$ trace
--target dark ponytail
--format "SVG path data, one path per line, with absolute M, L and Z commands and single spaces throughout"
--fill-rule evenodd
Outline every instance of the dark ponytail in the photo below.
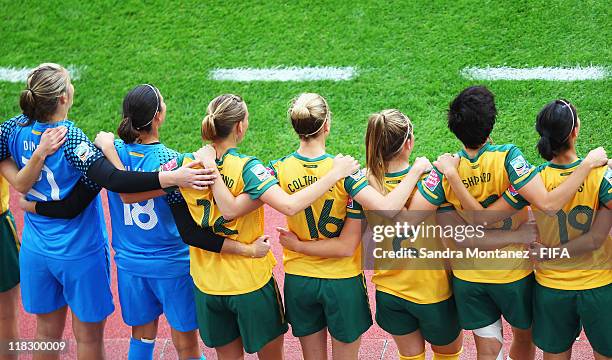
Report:
M 549 161 L 558 155 L 570 148 L 570 136 L 572 132 L 577 125 L 578 117 L 575 107 L 566 100 L 561 99 L 548 103 L 538 114 L 536 120 L 536 130 L 540 136 L 537 146 L 538 151 L 543 158 Z
M 134 128 L 132 124 L 132 120 L 128 117 L 124 117 L 120 123 L 117 132 L 120 138 L 126 143 L 132 143 L 136 142 L 140 135 L 140 132 Z
M 123 118 L 117 130 L 119 136 L 125 143 L 133 143 L 137 141 L 142 132 L 150 132 L 152 129 L 152 123 L 154 118 L 161 109 L 161 102 L 159 90 L 152 85 L 144 84 L 136 87 L 129 92 L 125 97 L 123 103 Z

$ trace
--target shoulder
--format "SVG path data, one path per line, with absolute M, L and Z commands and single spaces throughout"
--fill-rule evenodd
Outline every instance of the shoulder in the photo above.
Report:
M 23 114 L 19 114 L 3 122 L 0 126 L 0 135 L 4 136 L 8 136 L 13 130 L 19 126 L 23 127 L 27 126 L 30 122 L 29 118 Z
M 174 149 L 169 148 L 163 144 L 159 144 L 155 145 L 154 152 L 161 166 L 171 161 L 174 160 L 178 161 L 182 154 Z
M 167 159 L 167 161 L 163 161 L 162 162 L 160 158 L 161 166 L 161 171 L 170 171 L 175 170 L 184 165 L 190 163 L 195 159 L 192 153 L 183 153 L 175 152 L 172 156 Z
M 71 122 L 67 122 L 65 125 L 67 129 L 67 135 L 66 133 L 67 143 L 78 141 L 85 141 L 90 142 L 89 138 L 87 136 L 83 131 L 82 129 L 76 126 Z
M 540 173 L 546 170 L 549 166 L 550 162 L 546 162 L 544 163 L 539 165 L 535 167 L 535 172 Z
M 122 140 L 121 139 L 117 139 L 114 141 L 114 145 L 117 150 L 118 150 L 122 149 L 126 147 L 126 143 Z
M 488 147 L 490 151 L 499 152 L 508 152 L 516 150 L 520 151 L 516 145 L 512 144 L 492 144 Z
M 294 158 L 293 155 L 294 154 L 289 154 L 280 158 L 273 160 L 270 161 L 269 164 L 270 167 L 280 165 L 286 162 L 290 159 Z

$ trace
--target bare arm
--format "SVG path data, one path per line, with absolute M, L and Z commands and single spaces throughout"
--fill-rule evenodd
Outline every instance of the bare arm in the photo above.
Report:
M 267 255 L 269 251 L 271 246 L 268 235 L 264 235 L 259 238 L 252 244 L 246 244 L 226 238 L 223 244 L 221 251 L 222 254 L 231 254 L 254 258 L 259 258 Z
M 47 156 L 52 155 L 62 146 L 66 139 L 67 128 L 62 126 L 45 130 L 41 137 L 41 141 L 33 153 L 31 158 L 26 161 L 24 166 L 20 171 L 12 158 L 4 160 L 0 162 L 0 172 L 19 193 L 27 193 L 33 186 L 39 178 Z
M 102 132 L 104 131 L 98 133 L 94 141 L 94 144 L 101 149 L 104 155 L 109 162 L 119 170 L 125 170 L 125 167 L 118 154 L 114 144 L 114 134 L 110 132 Z M 153 198 L 166 195 L 165 191 L 161 189 L 157 190 L 135 193 L 120 193 L 119 195 L 123 202 L 127 204 L 143 202 Z M 161 179 L 161 174 L 160 175 L 160 181 Z
M 465 236 L 465 238 L 443 238 L 448 242 L 454 242 L 458 247 L 465 248 L 477 248 L 485 250 L 499 249 L 512 244 L 518 244 L 525 245 L 534 241 L 536 237 L 536 233 L 537 229 L 535 223 L 525 223 L 519 229 L 514 231 L 502 230 L 484 230 L 483 226 L 480 231 L 476 230 L 473 236 Z M 437 214 L 436 219 L 438 225 L 443 227 L 448 226 L 455 228 L 459 225 L 465 225 L 465 221 L 459 215 L 456 211 L 448 211 Z
M 358 193 L 355 198 L 363 207 L 372 210 L 380 210 L 384 211 L 383 216 L 388 217 L 393 217 L 399 213 L 405 206 L 407 201 L 424 172 L 431 170 L 431 164 L 427 158 L 417 158 L 414 165 L 411 168 L 409 172 L 395 188 L 384 196 L 378 191 L 371 186 L 367 186 Z
M 416 191 L 409 204 L 408 209 L 403 209 L 392 219 L 395 221 L 405 223 L 412 225 L 416 225 L 422 222 L 427 218 L 432 215 L 436 213 L 438 206 L 432 204 L 423 197 L 419 191 Z
M 601 147 L 591 151 L 572 174 L 556 188 L 548 192 L 543 183 L 541 177 L 536 176 L 524 186 L 518 190 L 518 193 L 526 199 L 531 204 L 544 212 L 550 216 L 554 216 L 556 212 L 563 208 L 563 206 L 571 200 L 592 169 L 606 164 L 608 160 L 604 149 Z
M 333 258 L 348 257 L 352 256 L 359 245 L 361 241 L 361 226 L 362 220 L 347 218 L 343 228 L 339 237 L 319 240 L 305 241 L 300 241 L 294 233 L 284 228 L 277 228 L 279 235 L 279 240 L 284 247 L 290 250 L 310 256 L 317 256 L 327 258 Z
M 612 229 L 612 200 L 606 204 L 606 208 L 602 207 L 598 212 L 592 226 L 588 232 L 558 247 L 567 249 L 571 257 L 575 257 L 583 254 L 592 252 L 600 248 L 606 241 L 610 241 L 610 232 Z M 537 242 L 536 247 L 542 247 L 544 246 L 538 243 Z M 536 253 L 541 254 L 541 252 Z
M 160 189 L 137 193 L 121 193 L 119 194 L 122 201 L 127 204 L 143 202 L 153 198 L 166 195 L 165 191 Z M 112 146 L 103 146 L 101 149 L 106 157 L 117 169 L 121 170 L 125 170 L 125 166 L 121 161 L 115 148 L 113 144 Z M 96 137 L 96 141 L 99 139 Z
M 285 215 L 291 216 L 303 210 L 324 194 L 327 191 L 338 181 L 355 172 L 359 169 L 359 165 L 352 157 L 338 155 L 334 160 L 334 166 L 325 176 L 318 180 L 313 184 L 291 195 L 286 193 L 277 185 L 273 185 L 261 195 L 259 199 Z M 244 204 L 241 204 L 229 190 L 223 181 L 216 181 L 211 187 L 216 203 L 220 210 L 224 218 L 235 218 L 235 216 L 243 211 Z M 213 155 L 215 150 L 209 146 L 205 146 L 195 153 L 196 158 L 204 162 L 205 168 L 210 168 L 215 170 L 215 176 L 220 177 Z

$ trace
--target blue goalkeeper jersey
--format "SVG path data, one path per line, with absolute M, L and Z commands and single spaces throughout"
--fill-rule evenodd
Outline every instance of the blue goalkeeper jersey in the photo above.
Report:
M 181 276 L 189 273 L 189 248 L 181 239 L 168 203 L 168 195 L 133 204 L 124 204 L 118 194 L 109 191 L 108 195 L 112 226 L 112 245 L 116 252 L 115 259 L 118 267 L 139 276 L 162 278 Z M 180 154 L 159 143 L 153 144 L 126 144 L 120 140 L 116 140 L 115 146 L 122 162 L 127 170 L 148 172 L 164 170 L 162 166 L 175 160 Z
M 103 155 L 90 141 L 84 133 L 70 121 L 65 120 L 51 124 L 35 122 L 26 126 L 28 119 L 25 115 L 19 115 L 3 123 L 0 128 L 0 161 L 12 156 L 19 169 L 23 168 L 40 142 L 42 133 L 49 128 L 64 126 L 68 128 L 67 139 L 60 149 L 46 159 L 40 177 L 25 198 L 32 201 L 49 201 L 65 199 L 79 181 L 84 181 L 93 189 L 100 190 L 99 186 L 86 178 L 82 179 L 91 165 Z M 99 194 L 84 211 L 73 219 L 56 219 L 26 212 L 24 216 L 24 224 L 22 248 L 57 259 L 78 259 L 89 255 L 108 245 L 101 200 Z

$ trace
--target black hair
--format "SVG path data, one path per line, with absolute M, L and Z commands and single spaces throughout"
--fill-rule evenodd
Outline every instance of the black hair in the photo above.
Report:
M 484 144 L 492 131 L 494 126 L 497 112 L 495 105 L 494 96 L 485 86 L 473 86 L 465 89 L 450 103 L 448 114 L 448 129 L 463 143 L 466 148 L 473 149 L 477 149 Z
M 537 115 L 535 128 L 540 136 L 537 146 L 538 151 L 543 158 L 549 161 L 564 151 L 570 149 L 570 143 L 569 139 L 572 132 L 577 125 L 578 116 L 575 108 L 568 100 L 561 99 L 555 100 L 547 104 Z
M 123 101 L 123 105 L 122 120 L 117 131 L 120 138 L 127 143 L 134 143 L 139 137 L 141 132 L 150 132 L 152 128 L 152 121 L 155 116 L 161 109 L 161 102 L 159 90 L 155 87 L 147 84 L 143 84 L 136 87 L 129 92 L 125 97 Z

